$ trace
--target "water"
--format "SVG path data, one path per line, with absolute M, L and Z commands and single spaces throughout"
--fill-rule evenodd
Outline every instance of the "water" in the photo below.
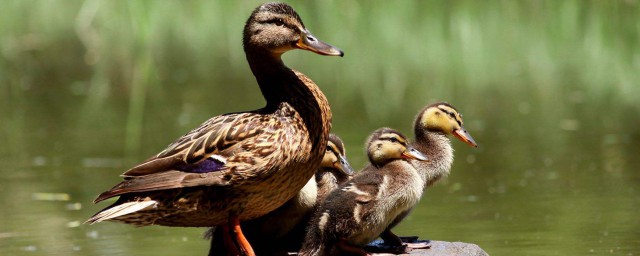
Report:
M 640 99 L 639 10 L 637 1 L 606 2 L 506 2 L 444 1 L 415 5 L 408 1 L 394 6 L 381 2 L 292 3 L 317 37 L 342 48 L 346 54 L 343 59 L 298 52 L 285 55 L 285 62 L 308 75 L 321 86 L 332 105 L 334 116 L 333 131 L 345 140 L 349 159 L 355 169 L 365 165 L 363 143 L 371 131 L 382 126 L 394 127 L 411 136 L 413 117 L 423 106 L 435 100 L 447 100 L 464 114 L 465 125 L 481 147 L 475 149 L 455 140 L 456 158 L 450 177 L 427 191 L 419 207 L 394 231 L 401 235 L 418 235 L 427 239 L 476 243 L 492 255 L 636 255 L 640 253 L 639 186 Z M 109 203 L 91 204 L 96 195 L 120 181 L 118 175 L 134 164 L 162 150 L 168 143 L 215 114 L 260 108 L 264 103 L 241 53 L 240 32 L 245 18 L 256 3 L 172 2 L 161 4 L 150 2 L 63 1 L 39 2 L 8 1 L 0 14 L 0 130 L 0 255 L 205 255 L 208 247 L 199 228 L 132 227 L 116 223 L 82 224 L 90 216 Z

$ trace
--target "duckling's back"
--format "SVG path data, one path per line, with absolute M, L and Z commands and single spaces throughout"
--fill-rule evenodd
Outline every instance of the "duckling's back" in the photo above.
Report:
M 311 223 L 300 255 L 334 255 L 338 253 L 334 247 L 339 239 L 344 239 L 351 245 L 362 246 L 374 240 L 400 216 L 408 211 L 419 201 L 423 191 L 424 183 L 417 171 L 407 161 L 397 160 L 389 163 L 382 168 L 377 168 L 371 165 L 362 170 L 351 180 L 330 194 L 325 200 L 316 213 Z

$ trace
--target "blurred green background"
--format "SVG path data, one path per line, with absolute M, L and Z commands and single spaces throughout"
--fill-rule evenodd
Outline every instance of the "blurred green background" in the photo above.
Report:
M 319 38 L 344 50 L 345 58 L 325 57 L 298 50 L 284 55 L 286 64 L 308 75 L 325 91 L 334 112 L 333 131 L 345 139 L 349 160 L 356 169 L 365 165 L 364 142 L 370 131 L 385 125 L 412 135 L 412 120 L 420 108 L 437 100 L 446 100 L 463 112 L 466 127 L 480 145 L 476 150 L 454 140 L 456 159 L 450 178 L 427 191 L 419 207 L 394 231 L 401 235 L 418 235 L 427 239 L 476 243 L 492 255 L 636 255 L 640 253 L 640 129 L 640 1 L 608 1 L 290 1 L 309 29 Z M 202 228 L 135 227 L 115 223 L 81 224 L 106 204 L 92 205 L 93 197 L 121 180 L 118 175 L 132 165 L 160 151 L 166 145 L 213 115 L 262 107 L 264 101 L 246 63 L 240 40 L 244 22 L 259 1 L 129 1 L 5 0 L 0 9 L 0 239 L 0 255 L 205 255 L 209 244 L 201 238 Z

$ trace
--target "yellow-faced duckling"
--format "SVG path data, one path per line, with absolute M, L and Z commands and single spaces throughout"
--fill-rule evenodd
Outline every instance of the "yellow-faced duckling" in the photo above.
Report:
M 303 74 L 285 66 L 281 58 L 282 53 L 295 49 L 307 50 L 323 55 L 343 56 L 343 52 L 315 38 L 306 28 L 294 8 L 282 3 L 265 3 L 254 10 L 245 25 L 243 43 L 247 59 L 266 102 L 266 107 L 257 110 L 220 115 L 210 119 L 169 145 L 165 150 L 125 172 L 123 181 L 107 191 L 99 195 L 95 203 L 119 195 L 118 201 L 89 218 L 89 223 L 111 220 L 140 226 L 153 225 L 195 227 L 221 226 L 232 234 L 244 254 L 253 255 L 253 251 L 243 235 L 239 223 L 262 216 L 274 210 L 296 195 L 315 173 L 319 166 L 325 152 L 331 126 L 331 111 L 325 96 L 313 81 Z
M 350 179 L 354 173 L 346 158 L 346 150 L 343 141 L 337 136 L 333 134 L 330 134 L 329 142 L 327 146 L 326 152 L 322 161 L 321 168 L 316 172 L 315 179 L 317 186 L 317 195 L 316 202 L 322 202 L 329 194 L 331 192 Z
M 477 147 L 476 143 L 463 125 L 462 115 L 450 104 L 443 102 L 439 102 L 427 106 L 421 110 L 415 119 L 414 124 L 415 141 L 411 145 L 427 156 L 431 160 L 427 162 L 417 161 L 412 161 L 412 163 L 420 172 L 429 186 L 441 179 L 449 174 L 453 161 L 453 150 L 449 139 L 446 135 L 452 135 L 469 145 L 473 147 Z
M 337 255 L 346 252 L 362 255 L 369 254 L 360 247 L 372 241 L 388 230 L 390 225 L 403 213 L 409 210 L 421 199 L 424 183 L 419 173 L 407 160 L 412 159 L 424 162 L 428 158 L 415 149 L 409 146 L 408 140 L 399 132 L 389 128 L 382 128 L 374 132 L 370 137 L 367 144 L 367 153 L 371 163 L 340 188 L 332 192 L 320 206 L 311 221 L 308 230 L 300 255 Z
M 321 201 L 327 194 L 349 179 L 353 175 L 353 171 L 347 160 L 344 145 L 341 139 L 334 134 L 330 134 L 329 141 L 320 167 L 316 173 L 296 196 L 277 209 L 259 218 L 241 223 L 244 234 L 252 246 L 257 255 L 268 255 L 281 254 L 285 252 L 294 252 L 299 250 L 304 239 L 306 227 L 316 203 Z M 212 239 L 209 255 L 227 255 L 228 251 L 220 234 L 221 230 L 216 228 L 211 228 L 204 235 Z

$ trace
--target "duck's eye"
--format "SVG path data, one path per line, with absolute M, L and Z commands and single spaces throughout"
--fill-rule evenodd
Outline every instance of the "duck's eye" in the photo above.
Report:
M 397 138 L 393 137 L 389 139 L 392 143 L 398 143 L 399 142 Z
M 454 113 L 450 112 L 449 115 L 450 117 L 455 118 L 455 117 Z
M 281 19 L 276 19 L 275 21 L 274 19 L 274 24 L 278 26 L 282 26 L 284 25 L 284 21 Z

